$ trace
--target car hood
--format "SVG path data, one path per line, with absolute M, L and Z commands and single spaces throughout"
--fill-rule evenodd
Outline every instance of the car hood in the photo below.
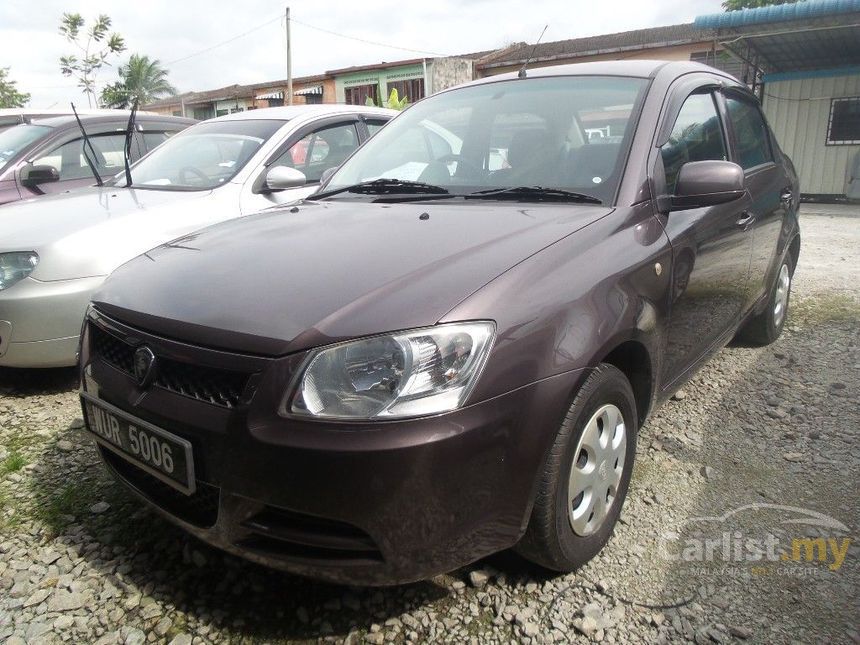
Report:
M 213 347 L 267 355 L 279 355 L 359 336 L 435 324 L 452 307 L 523 259 L 611 212 L 606 206 L 451 202 L 380 204 L 332 201 L 312 202 L 246 217 L 187 235 L 128 262 L 111 275 L 93 300 L 102 312 L 152 332 Z
M 120 264 L 150 248 L 200 227 L 222 220 L 229 214 L 238 215 L 238 201 L 214 198 L 214 191 L 176 191 L 137 189 L 121 187 L 89 187 L 62 194 L 40 197 L 0 207 L 0 251 L 37 251 L 41 261 L 32 275 L 35 279 L 47 281 L 106 275 Z M 207 201 L 205 209 L 200 200 Z

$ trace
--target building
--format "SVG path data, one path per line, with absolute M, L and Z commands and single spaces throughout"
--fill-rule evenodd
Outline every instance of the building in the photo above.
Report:
M 691 23 L 688 23 L 536 44 L 519 43 L 485 56 L 475 63 L 476 77 L 483 77 L 517 71 L 528 61 L 529 66 L 536 67 L 605 60 L 634 59 L 689 60 L 701 62 L 714 66 L 740 78 L 743 72 L 743 65 L 715 40 L 713 32 L 697 28 Z
M 783 149 L 792 159 L 798 171 L 802 193 L 808 199 L 860 199 L 860 0 L 810 0 L 803 2 L 696 17 L 694 27 L 713 36 L 743 64 L 747 81 L 760 97 L 766 115 Z
M 488 52 L 479 53 L 448 57 L 422 58 L 351 67 L 328 71 L 326 74 L 334 79 L 336 101 L 350 104 L 364 104 L 369 97 L 377 104 L 388 97 L 392 89 L 396 89 L 400 97 L 407 97 L 411 103 L 428 95 L 458 84 L 470 81 L 475 78 L 475 62 Z
M 160 114 L 189 117 L 201 120 L 232 113 L 261 108 L 281 106 L 287 104 L 287 80 L 280 80 L 248 85 L 232 85 L 213 90 L 198 92 L 190 92 L 154 102 L 140 108 Z M 322 73 L 322 75 L 300 77 L 293 79 L 293 104 L 320 103 L 336 103 L 334 79 Z

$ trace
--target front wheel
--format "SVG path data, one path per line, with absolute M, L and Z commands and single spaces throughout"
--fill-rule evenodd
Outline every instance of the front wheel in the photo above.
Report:
M 637 423 L 635 399 L 629 382 L 621 371 L 609 364 L 601 364 L 587 379 L 578 393 L 558 431 L 542 475 L 535 503 L 526 533 L 515 549 L 524 557 L 547 568 L 560 571 L 570 571 L 579 567 L 595 556 L 608 541 L 619 516 L 627 492 L 635 454 Z
M 790 254 L 783 259 L 778 271 L 775 282 L 771 289 L 766 306 L 763 312 L 749 320 L 737 334 L 739 339 L 758 345 L 768 345 L 778 339 L 782 332 L 787 317 L 790 298 L 791 283 L 794 269 L 793 260 Z

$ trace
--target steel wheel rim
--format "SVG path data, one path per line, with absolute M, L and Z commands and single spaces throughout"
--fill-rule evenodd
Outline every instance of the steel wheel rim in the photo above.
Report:
M 617 498 L 626 457 L 626 426 L 620 409 L 611 403 L 600 407 L 586 423 L 573 456 L 568 482 L 567 506 L 570 525 L 575 534 L 582 536 L 592 535 L 602 525 Z
M 785 316 L 789 294 L 791 278 L 787 264 L 783 264 L 780 269 L 776 284 L 775 302 L 773 311 L 775 327 L 779 327 Z

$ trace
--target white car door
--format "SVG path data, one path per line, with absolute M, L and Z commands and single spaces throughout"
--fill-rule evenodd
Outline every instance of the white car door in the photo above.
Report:
M 276 205 L 289 203 L 308 196 L 318 188 L 322 174 L 328 169 L 337 167 L 360 146 L 359 117 L 355 114 L 346 114 L 318 119 L 297 129 L 287 136 L 284 141 L 250 176 L 242 190 L 241 205 L 242 213 L 251 213 Z M 266 188 L 265 180 L 266 172 L 277 166 L 286 166 L 301 171 L 306 177 L 305 185 L 291 189 L 272 191 Z

